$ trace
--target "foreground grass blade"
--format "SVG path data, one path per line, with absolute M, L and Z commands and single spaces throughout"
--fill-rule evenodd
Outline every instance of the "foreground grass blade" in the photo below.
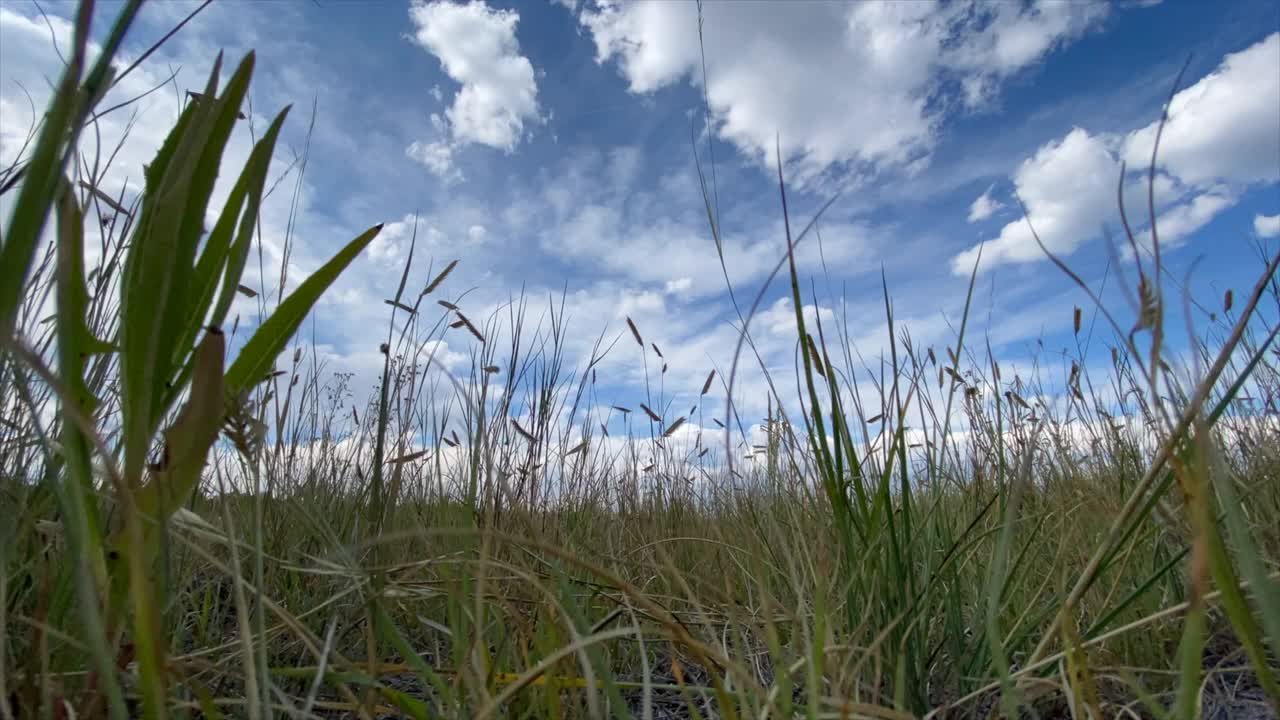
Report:
M 328 262 L 309 277 L 279 305 L 275 312 L 262 323 L 240 351 L 226 374 L 225 385 L 232 398 L 240 396 L 266 377 L 276 358 L 284 348 L 314 304 L 342 272 L 382 229 L 380 224 L 364 232 L 349 243 Z
M 1219 461 L 1218 468 L 1210 476 L 1217 491 L 1220 496 L 1229 535 L 1244 576 L 1249 582 L 1250 590 L 1257 602 L 1262 620 L 1262 625 L 1274 656 L 1280 657 L 1280 587 L 1267 573 L 1265 557 L 1252 537 L 1253 533 L 1242 510 L 1243 503 L 1236 491 L 1234 476 Z
M 190 103 L 147 170 L 147 183 L 137 230 L 125 262 L 120 301 L 121 325 L 121 401 L 124 418 L 125 481 L 132 487 L 138 486 L 153 438 L 166 410 L 164 399 L 172 394 L 165 391 L 175 372 L 175 358 L 191 351 L 178 346 L 180 313 L 189 305 L 186 298 L 197 241 L 187 230 L 190 222 L 187 213 L 199 205 L 199 189 L 194 179 L 201 150 L 215 123 L 212 103 Z M 221 63 L 220 55 L 209 75 L 205 95 L 210 98 L 216 89 Z
M 80 4 L 76 19 L 71 54 L 44 118 L 42 128 L 26 167 L 23 183 L 0 249 L 0 338 L 14 333 L 17 313 L 37 246 L 44 229 L 66 167 L 70 160 L 87 117 L 108 87 L 114 57 L 143 0 L 130 0 L 122 9 L 93 67 L 81 86 L 80 78 L 84 68 L 94 7 L 92 0 L 86 0 Z
M 251 152 L 245 167 L 229 195 L 223 211 L 208 238 L 195 269 L 191 291 L 191 307 L 186 314 L 190 321 L 179 347 L 194 341 L 197 319 L 208 317 L 209 327 L 221 327 L 231 306 L 244 269 L 259 211 L 268 168 L 280 130 L 288 113 L 287 109 L 280 113 Z M 171 404 L 178 390 L 187 385 L 193 365 L 190 358 L 179 374 L 170 391 L 171 395 L 162 405 Z M 209 312 L 217 291 L 217 302 Z
M 66 477 L 55 483 L 62 510 L 68 546 L 77 565 L 74 575 L 81 618 L 94 668 L 114 719 L 128 717 L 122 691 L 117 680 L 100 602 L 108 582 L 103 552 L 103 540 L 92 473 L 91 447 L 81 424 L 94 417 L 97 401 L 84 384 L 84 360 L 92 345 L 84 320 L 87 300 L 84 282 L 83 216 L 68 182 L 63 182 L 58 198 L 58 344 L 59 372 L 65 383 L 66 396 L 62 398 L 63 415 L 61 440 Z

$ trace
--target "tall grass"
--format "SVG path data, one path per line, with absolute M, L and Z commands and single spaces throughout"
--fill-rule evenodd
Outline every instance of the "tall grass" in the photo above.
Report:
M 380 383 L 367 400 L 302 344 L 282 356 L 313 304 L 379 231 L 363 232 L 278 304 L 227 362 L 224 330 L 235 295 L 267 296 L 240 283 L 255 241 L 270 159 L 287 111 L 257 141 L 207 235 L 202 232 L 218 168 L 254 69 L 249 55 L 223 84 L 217 62 L 200 101 L 189 104 L 151 163 L 138 203 L 99 191 L 105 168 L 84 166 L 74 151 L 112 77 L 111 59 L 138 8 L 126 5 L 94 69 L 83 69 L 92 3 L 79 12 L 75 48 L 31 150 L 0 174 L 0 188 L 18 195 L 0 247 L 0 528 L 0 717 L 685 717 L 1222 716 L 1261 717 L 1278 712 L 1280 505 L 1280 355 L 1258 304 L 1277 302 L 1276 257 L 1264 258 L 1256 285 L 1192 334 L 1194 367 L 1179 375 L 1164 344 L 1168 278 L 1153 221 L 1151 254 L 1136 253 L 1132 325 L 1127 325 L 1057 258 L 1095 305 L 1071 308 L 1078 342 L 1074 356 L 1038 358 L 1029 378 L 1002 367 L 970 321 L 974 272 L 953 343 L 925 348 L 896 322 L 888 279 L 883 279 L 886 354 L 870 363 L 852 346 L 850 318 L 804 314 L 821 300 L 797 269 L 794 250 L 820 219 L 793 236 L 780 157 L 778 193 L 788 244 L 774 274 L 786 271 L 797 330 L 794 389 L 769 373 L 764 422 L 740 416 L 733 395 L 756 308 L 737 308 L 741 339 L 732 367 L 712 369 L 700 388 L 669 388 L 666 357 L 632 320 L 617 344 L 601 335 L 583 364 L 573 368 L 563 297 L 536 320 L 523 297 L 482 318 L 446 292 L 452 258 L 420 289 L 407 287 L 416 241 L 390 298 Z M 596 376 L 607 353 L 637 353 L 646 378 L 644 403 L 616 406 Z M 470 367 L 449 373 L 435 355 L 445 334 L 470 340 Z M 705 193 L 711 235 L 721 249 L 714 176 Z M 102 228 L 104 251 L 85 267 L 87 227 Z M 1111 345 L 1110 368 L 1091 366 L 1090 342 Z M 1084 326 L 1086 315 L 1105 321 L 1097 338 Z

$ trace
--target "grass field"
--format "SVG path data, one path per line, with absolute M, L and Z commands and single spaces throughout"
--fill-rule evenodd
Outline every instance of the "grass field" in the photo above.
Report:
M 722 401 L 753 366 L 750 333 L 743 333 L 737 365 L 712 372 L 689 411 L 659 402 L 607 409 L 593 364 L 564 352 L 569 333 L 596 334 L 517 302 L 491 317 L 468 317 L 439 292 L 454 259 L 423 289 L 404 286 L 388 303 L 384 373 L 368 399 L 291 339 L 317 299 L 379 232 L 375 224 L 274 306 L 239 282 L 254 253 L 257 215 L 283 114 L 262 134 L 211 228 L 202 227 L 218 167 L 252 75 L 253 59 L 228 58 L 158 150 L 136 204 L 96 189 L 104 169 L 79 162 L 74 151 L 112 77 L 113 40 L 96 59 L 86 57 L 87 10 L 54 100 L 18 164 L 0 170 L 0 192 L 15 197 L 0 256 L 0 717 L 637 717 L 648 718 L 1163 717 L 1268 718 L 1280 712 L 1280 356 L 1270 315 L 1280 301 L 1275 257 L 1260 258 L 1255 286 L 1213 301 L 1216 319 L 1185 353 L 1164 347 L 1164 326 L 1183 317 L 1158 251 L 1126 266 L 1134 309 L 1089 305 L 1072 308 L 1079 356 L 1021 377 L 995 361 L 967 307 L 948 347 L 920 347 L 894 322 L 887 290 L 888 351 L 871 372 L 849 347 L 850 323 L 819 325 L 798 311 L 796 372 L 772 378 L 762 433 Z M 469 373 L 443 372 L 426 349 L 449 327 L 475 336 Z M 658 380 L 663 360 L 631 320 L 617 347 Z M 237 293 L 267 317 L 251 331 L 231 327 Z M 798 309 L 809 285 L 788 254 L 778 264 Z M 1112 348 L 1105 373 L 1083 362 L 1089 344 Z M 853 377 L 876 376 L 875 397 L 850 393 Z M 788 217 L 788 247 L 805 240 L 805 219 Z M 115 45 L 138 5 L 122 7 Z M 85 243 L 102 246 L 86 268 Z

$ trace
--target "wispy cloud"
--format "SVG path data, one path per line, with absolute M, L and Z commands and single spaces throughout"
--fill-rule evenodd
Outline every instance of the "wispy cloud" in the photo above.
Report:
M 415 141 L 406 148 L 406 155 L 419 162 L 434 174 L 449 184 L 463 180 L 463 175 L 460 169 L 456 167 L 454 157 L 454 146 L 447 142 L 425 142 Z
M 1005 204 L 992 197 L 992 192 L 995 186 L 991 186 L 971 204 L 967 220 L 971 223 L 980 222 L 989 218 L 997 211 L 1003 208 Z

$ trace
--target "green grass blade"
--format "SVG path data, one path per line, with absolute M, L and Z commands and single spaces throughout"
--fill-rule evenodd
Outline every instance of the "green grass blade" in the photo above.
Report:
M 218 220 L 209 234 L 192 274 L 183 315 L 186 321 L 176 347 L 182 349 L 190 347 L 203 323 L 224 269 L 233 232 L 248 194 L 261 187 L 264 182 L 279 123 L 272 124 L 267 136 L 254 147 L 245 166 L 228 196 Z M 196 237 L 183 243 L 196 246 L 224 149 L 247 88 L 252 68 L 252 54 L 246 59 L 228 84 L 223 96 L 216 101 L 218 117 L 214 132 L 204 150 L 196 175 L 197 184 L 193 188 L 191 201 L 197 206 L 189 212 L 188 221 L 192 226 L 184 230 Z
M 261 162 L 263 174 L 260 181 L 256 175 L 247 193 L 247 205 L 240 222 L 236 237 L 229 247 L 221 291 L 210 318 L 211 325 L 222 326 L 235 296 L 248 256 L 261 205 L 267 170 L 282 126 L 291 109 L 287 106 L 276 118 L 251 153 L 249 163 Z
M 73 51 L 44 120 L 44 124 L 26 168 L 25 177 L 0 249 L 0 335 L 6 336 L 15 331 L 16 318 L 38 243 L 54 200 L 66 161 L 64 143 L 72 132 L 76 104 L 79 99 L 79 81 L 83 66 L 87 40 L 90 5 L 82 6 L 76 29 Z
M 1249 581 L 1250 589 L 1259 607 L 1263 626 L 1273 654 L 1280 658 L 1280 588 L 1269 575 L 1263 555 L 1253 537 L 1247 520 L 1242 511 L 1243 503 L 1236 491 L 1233 477 L 1218 457 L 1216 472 L 1210 473 L 1210 478 L 1220 498 L 1227 529 L 1244 577 Z
M 380 602 L 373 602 L 373 611 L 376 630 L 380 637 L 395 649 L 409 666 L 436 691 L 437 702 L 451 696 L 448 685 L 409 643 Z M 443 708 L 437 707 L 437 714 L 444 716 Z
M 191 285 L 191 308 L 188 312 L 189 325 L 178 347 L 187 347 L 194 339 L 196 330 L 200 327 L 194 320 L 208 317 L 209 327 L 221 327 L 232 302 L 243 272 L 259 210 L 267 172 L 277 138 L 287 113 L 287 109 L 279 114 L 262 139 L 254 147 L 244 169 L 232 190 L 222 213 L 210 234 L 196 267 Z M 173 383 L 163 406 L 168 407 L 186 385 L 192 372 L 194 358 L 189 358 Z M 220 285 L 221 291 L 211 314 L 209 308 Z
M 58 197 L 58 366 L 69 396 L 63 397 L 62 448 L 66 477 L 61 481 L 55 481 L 64 517 L 63 528 L 72 557 L 76 558 L 75 579 L 81 619 L 92 662 L 113 718 L 124 718 L 128 715 L 116 673 L 101 612 L 100 599 L 107 583 L 100 522 L 97 513 L 92 474 L 91 447 L 81 427 L 85 418 L 93 418 L 97 401 L 84 384 L 84 360 L 89 334 L 84 325 L 84 315 L 87 298 L 84 281 L 83 216 L 69 182 L 63 181 Z
M 0 249 L 0 336 L 6 336 L 15 331 L 16 316 L 38 244 L 58 192 L 58 187 L 89 113 L 105 92 L 111 73 L 111 62 L 141 6 L 141 0 L 132 0 L 124 7 L 83 86 L 79 84 L 85 63 L 94 3 L 87 0 L 78 9 L 71 55 L 43 121 L 43 126 L 26 167 L 23 183 Z
M 121 334 L 121 395 L 126 483 L 138 484 L 155 431 L 166 409 L 163 403 L 170 395 L 164 387 L 175 375 L 174 363 L 177 319 L 186 306 L 183 296 L 192 269 L 189 257 L 194 255 L 195 247 L 182 247 L 196 162 L 214 119 L 212 102 L 190 103 L 147 171 L 147 185 L 137 230 L 130 248 L 120 292 Z M 220 55 L 209 76 L 209 88 L 216 86 L 221 61 Z
M 379 223 L 354 239 L 329 261 L 304 281 L 258 328 L 239 353 L 226 374 L 226 390 L 234 397 L 249 390 L 266 376 L 278 355 L 284 348 L 314 304 L 342 272 L 383 228 Z
M 1085 640 L 1091 639 L 1097 636 L 1153 587 L 1184 559 L 1191 549 L 1187 547 L 1175 554 L 1136 588 L 1120 601 L 1113 604 L 1106 614 L 1093 623 L 1084 636 Z
M 1214 583 L 1220 591 L 1223 609 L 1253 666 L 1259 684 L 1273 705 L 1280 706 L 1280 686 L 1277 682 L 1274 669 L 1268 660 L 1262 639 L 1262 634 L 1241 589 L 1239 579 L 1230 561 L 1222 535 L 1216 523 L 1211 528 L 1208 539 L 1209 545 L 1210 562 Z
M 201 268 L 215 273 L 222 268 L 215 266 L 202 268 L 195 260 L 211 195 L 214 188 L 226 145 L 238 116 L 254 68 L 254 54 L 249 52 L 231 77 L 222 95 L 215 100 L 208 96 L 200 102 L 210 104 L 209 132 L 198 151 L 199 160 L 192 173 L 178 245 L 180 252 L 174 263 L 186 284 L 176 288 L 175 301 L 168 309 L 170 314 L 165 323 L 178 340 L 175 346 L 175 366 L 181 367 L 196 335 L 204 323 L 211 289 L 206 291 L 199 285 Z M 224 251 L 211 237 L 205 248 L 205 252 L 213 261 Z M 229 200 L 224 212 L 239 213 L 238 204 Z M 229 236 L 230 221 L 226 227 Z
M 191 393 L 186 405 L 166 433 L 164 459 L 151 480 L 135 494 L 135 504 L 141 513 L 162 523 L 176 510 L 184 504 L 198 482 L 209 451 L 222 425 L 224 405 L 222 370 L 225 352 L 225 338 L 220 330 L 211 327 L 198 347 Z

